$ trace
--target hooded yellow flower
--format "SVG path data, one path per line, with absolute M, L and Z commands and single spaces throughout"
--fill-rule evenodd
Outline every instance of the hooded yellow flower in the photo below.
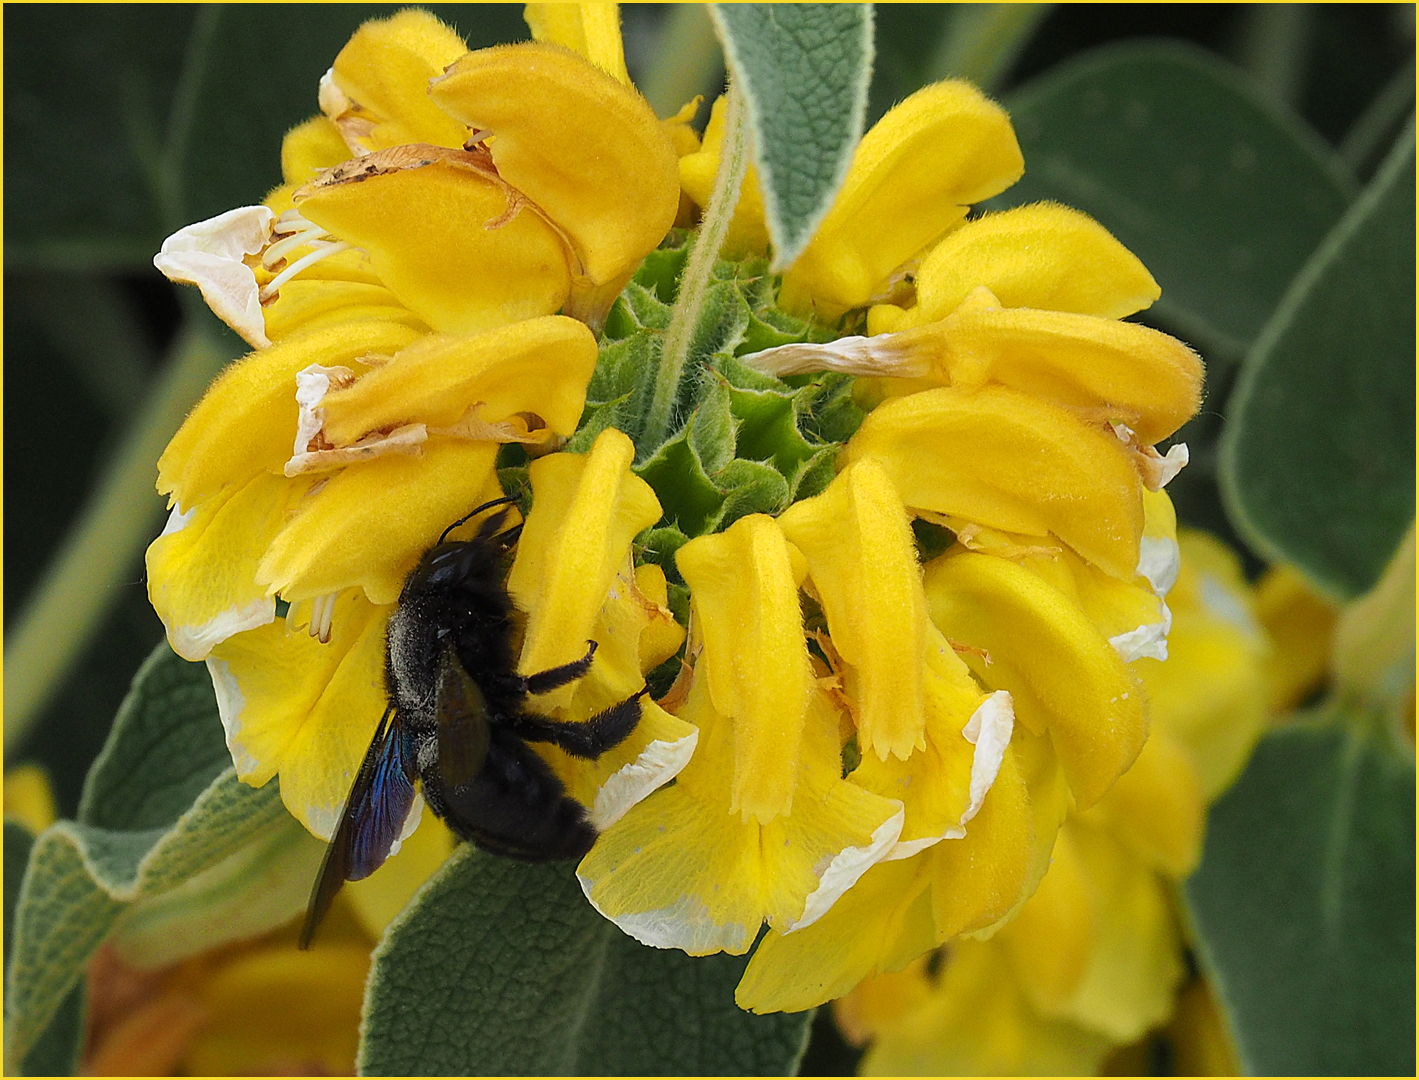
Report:
M 320 82 L 320 115 L 288 133 L 282 148 L 283 183 L 259 206 L 240 208 L 183 229 L 167 240 L 154 263 L 171 279 L 199 284 L 212 309 L 257 348 L 311 326 L 365 317 L 443 333 L 465 334 L 560 311 L 597 325 L 642 258 L 661 241 L 678 210 L 677 157 L 665 129 L 625 78 L 616 25 L 592 27 L 590 43 L 567 36 L 574 27 L 532 15 L 535 30 L 550 39 L 469 52 L 451 28 L 417 8 L 362 25 Z
M 530 18 L 550 40 L 469 53 L 451 30 L 426 13 L 414 10 L 361 26 L 320 84 L 321 116 L 291 131 L 282 148 L 283 185 L 265 202 L 182 230 L 156 260 L 170 276 L 199 283 L 212 307 L 259 349 L 223 373 L 177 433 L 159 462 L 159 490 L 169 496 L 173 516 L 147 555 L 149 593 L 176 652 L 209 665 L 234 761 L 242 779 L 257 786 L 278 775 L 286 806 L 315 834 L 328 838 L 385 706 L 385 629 L 406 577 L 448 525 L 501 492 L 494 465 L 500 444 L 518 442 L 545 453 L 575 432 L 598 351 L 591 329 L 677 212 L 676 156 L 667 133 L 624 77 L 618 30 L 588 11 L 570 22 Z M 530 621 L 522 671 L 576 659 L 547 660 L 558 649 L 602 645 L 591 674 L 539 709 L 580 720 L 641 690 L 644 672 L 676 651 L 683 633 L 669 614 L 663 574 L 630 565 L 630 538 L 661 515 L 651 490 L 629 474 L 630 442 L 613 430 L 584 461 L 544 456 L 531 469 L 537 509 L 526 524 L 510 588 Z M 594 765 L 546 750 L 568 787 L 604 823 L 675 773 L 693 745 L 693 730 L 648 704 L 638 734 Z M 580 54 L 555 41 L 581 25 Z
M 1268 643 L 1254 613 L 1255 601 L 1234 555 L 1205 534 L 1181 534 L 1181 571 L 1168 599 L 1173 615 L 1167 662 L 1141 657 L 1133 664 L 1149 698 L 1153 732 L 1135 764 L 1092 808 L 1072 811 L 1059 834 L 1048 871 L 1014 919 L 987 940 L 953 942 L 939 964 L 922 964 L 866 980 L 835 1006 L 839 1023 L 855 1042 L 874 1041 L 862 1068 L 865 1074 L 945 1074 L 1094 1073 L 1114 1047 L 1132 1042 L 1172 1015 L 1185 968 L 1172 888 L 1193 869 L 1200 852 L 1205 807 L 1232 781 L 1261 732 L 1266 714 Z
M 860 376 L 858 401 L 873 407 L 839 459 L 834 483 L 771 520 L 750 518 L 682 547 L 676 562 L 691 592 L 690 673 L 681 714 L 701 727 L 702 744 L 676 784 L 635 807 L 581 864 L 582 887 L 600 910 L 642 941 L 697 952 L 747 950 L 763 921 L 769 925 L 736 995 L 743 1008 L 804 1009 L 844 993 L 870 972 L 894 970 L 960 933 L 988 930 L 1014 914 L 1042 877 L 1065 814 L 1100 806 L 1134 762 L 1176 764 L 1166 748 L 1140 759 L 1148 729 L 1145 686 L 1130 662 L 1166 655 L 1171 613 L 1163 600 L 1177 573 L 1176 523 L 1162 486 L 1186 460 L 1185 447 L 1164 456 L 1152 449 L 1197 410 L 1202 370 L 1195 353 L 1162 333 L 1117 321 L 1159 295 L 1147 270 L 1098 225 L 1063 207 L 1041 206 L 967 222 L 969 204 L 998 193 L 1021 175 L 1022 161 L 1005 113 L 967 85 L 930 86 L 890 112 L 861 142 L 841 194 L 802 256 L 783 275 L 783 306 L 824 320 L 862 312 L 875 336 L 784 346 L 742 358 L 764 373 L 783 376 L 835 369 Z M 704 206 L 724 139 L 724 105 L 717 104 L 700 149 L 680 158 L 681 187 Z M 752 172 L 745 182 L 724 249 L 731 255 L 765 248 L 762 206 Z M 935 528 L 951 547 L 922 568 L 916 530 Z M 1190 857 L 1168 836 L 1170 866 Z M 836 730 L 838 773 L 824 749 Z
M 554 719 L 580 721 L 640 691 L 647 671 L 685 648 L 681 677 L 625 743 L 592 764 L 538 748 L 602 834 L 577 871 L 590 902 L 640 941 L 694 953 L 747 952 L 768 924 L 736 997 L 755 1011 L 813 1007 L 965 933 L 989 931 L 1019 911 L 1044 874 L 1065 816 L 1106 838 L 1097 845 L 1067 833 L 1079 869 L 1128 894 L 1110 845 L 1137 845 L 1169 873 L 1192 857 L 1185 805 L 1138 835 L 1110 828 L 1135 760 L 1141 777 L 1175 772 L 1180 753 L 1150 742 L 1141 658 L 1165 658 L 1178 547 L 1165 485 L 1187 450 L 1155 451 L 1197 408 L 1202 368 L 1191 350 L 1162 334 L 1118 321 L 1159 295 L 1148 272 L 1099 225 L 1064 207 L 1036 206 L 968 221 L 968 207 L 1012 184 L 1024 167 L 1005 112 L 962 82 L 930 86 L 895 108 L 863 139 L 838 199 L 781 286 L 784 309 L 871 333 L 739 358 L 770 376 L 831 369 L 860 376 L 855 398 L 869 412 L 838 458 L 835 479 L 775 515 L 751 513 L 679 546 L 672 568 L 689 592 L 689 634 L 674 621 L 662 568 L 634 564 L 631 542 L 671 505 L 633 472 L 631 440 L 608 427 L 585 454 L 547 453 L 575 431 L 597 359 L 595 333 L 619 291 L 676 217 L 681 192 L 703 206 L 712 188 L 727 117 L 718 105 L 702 142 L 653 116 L 627 83 L 614 22 L 604 13 L 555 5 L 528 9 L 539 42 L 471 53 L 430 17 L 414 11 L 362 27 L 321 84 L 321 115 L 287 136 L 281 186 L 263 204 L 179 233 L 159 258 L 171 276 L 194 281 L 260 351 L 224 375 L 171 444 L 159 471 L 175 517 L 149 554 L 151 595 L 179 652 L 209 661 L 239 774 L 257 784 L 278 774 L 286 804 L 316 833 L 327 835 L 383 708 L 384 630 L 404 579 L 443 527 L 500 490 L 494 466 L 500 442 L 530 446 L 532 502 L 507 586 L 525 620 L 518 671 L 530 673 L 578 660 L 590 639 L 600 645 L 589 675 L 535 702 Z M 727 243 L 740 252 L 762 249 L 767 237 L 750 175 Z

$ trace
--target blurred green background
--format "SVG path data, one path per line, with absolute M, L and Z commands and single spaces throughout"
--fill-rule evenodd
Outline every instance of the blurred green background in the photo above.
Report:
M 207 315 L 194 291 L 171 287 L 150 264 L 163 239 L 182 225 L 261 198 L 279 179 L 279 144 L 284 131 L 315 111 L 317 82 L 359 21 L 394 11 L 395 5 L 9 6 L 5 8 L 6 387 L 6 765 L 37 759 L 53 776 L 61 815 L 73 815 L 85 775 L 135 671 L 163 633 L 145 598 L 141 551 L 161 527 L 165 508 L 152 488 L 157 454 L 221 363 L 241 355 L 244 345 Z M 1415 8 L 1410 5 L 982 5 L 880 5 L 868 124 L 920 85 L 950 75 L 970 77 L 1010 107 L 1026 157 L 1027 177 L 992 206 L 1052 197 L 1090 212 L 1139 254 L 1163 286 L 1163 300 L 1141 319 L 1188 340 L 1209 362 L 1204 412 L 1182 431 L 1194 462 L 1170 488 L 1183 521 L 1220 533 L 1242 552 L 1253 574 L 1264 564 L 1237 536 L 1223 511 L 1216 480 L 1216 442 L 1238 367 L 1287 286 L 1387 154 L 1413 113 Z M 694 6 L 623 5 L 628 69 L 663 117 L 697 92 L 711 98 L 723 82 L 723 64 L 705 13 Z M 519 5 L 429 5 L 477 47 L 527 37 Z M 833 1074 L 852 1061 L 821 1011 L 803 1074 Z M 1412 472 L 1413 443 L 1393 450 Z

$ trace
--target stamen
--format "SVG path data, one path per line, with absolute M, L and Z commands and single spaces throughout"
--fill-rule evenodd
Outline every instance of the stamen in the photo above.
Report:
M 302 601 L 289 603 L 285 617 L 286 628 L 289 633 L 298 633 L 307 629 L 307 624 L 300 621 L 298 615 L 298 610 L 307 602 Z
M 313 223 L 303 217 L 297 209 L 290 209 L 281 213 L 271 231 L 275 234 L 282 235 L 315 227 Z
M 330 641 L 333 618 L 337 595 L 332 593 L 325 597 L 326 602 L 322 612 L 318 638 L 323 644 Z
M 308 267 L 326 258 L 353 246 L 347 241 L 325 242 L 317 240 L 317 249 L 293 263 L 267 284 L 259 294 L 261 301 L 272 299 L 284 283 Z
M 320 227 L 313 227 L 307 230 L 294 233 L 268 247 L 262 255 L 262 266 L 269 271 L 274 269 L 277 263 L 283 261 L 286 253 L 304 245 L 323 239 L 328 234 Z

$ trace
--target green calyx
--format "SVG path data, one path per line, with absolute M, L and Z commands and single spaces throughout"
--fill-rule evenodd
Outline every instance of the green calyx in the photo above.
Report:
M 832 373 L 782 380 L 755 371 L 739 358 L 762 349 L 793 342 L 832 340 L 833 331 L 787 314 L 776 306 L 778 276 L 769 274 L 765 258 L 716 262 L 700 304 L 672 408 L 668 437 L 650 431 L 646 413 L 660 372 L 660 359 L 688 249 L 685 234 L 677 234 L 647 259 L 610 312 L 580 426 L 565 449 L 584 453 L 602 430 L 614 426 L 630 436 L 636 448 L 636 472 L 654 488 L 664 510 L 663 520 L 641 537 L 642 560 L 661 562 L 674 582 L 673 551 L 688 538 L 722 530 L 748 513 L 779 513 L 794 501 L 820 493 L 833 477 L 836 454 L 864 415 L 851 399 L 852 377 Z

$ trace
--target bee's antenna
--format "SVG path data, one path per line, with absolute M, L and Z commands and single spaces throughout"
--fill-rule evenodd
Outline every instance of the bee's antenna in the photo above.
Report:
M 514 496 L 504 496 L 484 503 L 453 523 L 444 530 L 436 543 L 442 544 L 450 533 L 455 529 L 480 513 L 495 506 L 512 503 L 517 501 Z

